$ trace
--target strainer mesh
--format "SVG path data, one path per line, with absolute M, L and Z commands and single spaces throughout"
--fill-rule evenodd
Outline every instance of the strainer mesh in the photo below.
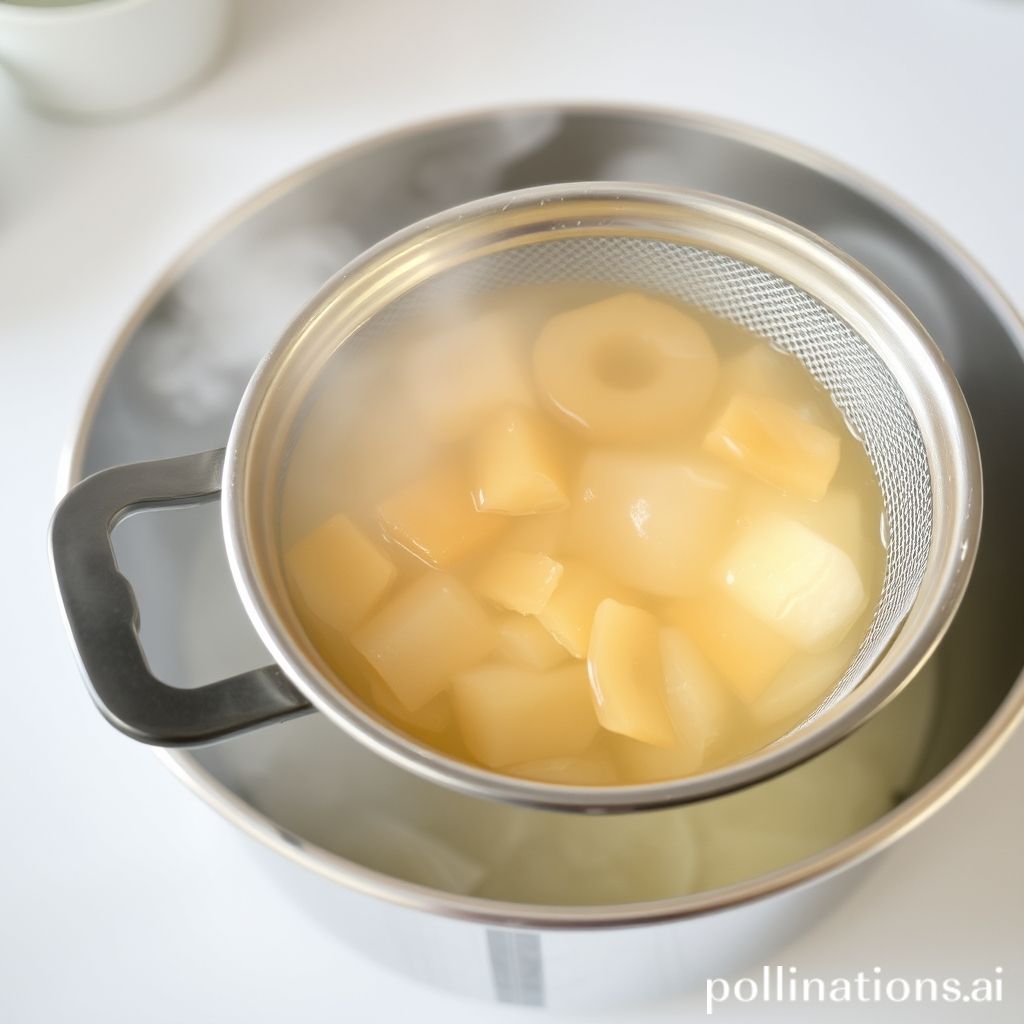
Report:
M 762 268 L 718 252 L 649 238 L 585 235 L 541 241 L 493 252 L 433 276 L 379 314 L 362 330 L 392 326 L 451 297 L 483 294 L 518 285 L 576 281 L 643 290 L 692 304 L 746 328 L 799 359 L 830 396 L 868 453 L 880 486 L 886 524 L 886 563 L 880 599 L 866 636 L 842 679 L 805 723 L 827 710 L 853 689 L 887 647 L 914 600 L 925 571 L 931 539 L 932 493 L 926 450 L 918 424 L 894 376 L 873 348 L 821 302 L 782 278 Z

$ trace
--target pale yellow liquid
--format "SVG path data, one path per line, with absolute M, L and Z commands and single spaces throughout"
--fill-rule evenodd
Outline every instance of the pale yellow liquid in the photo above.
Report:
M 498 310 L 518 324 L 515 358 L 529 389 L 528 404 L 545 427 L 545 441 L 571 502 L 582 500 L 574 489 L 589 452 L 611 450 L 628 456 L 696 460 L 728 479 L 732 495 L 727 516 L 715 532 L 707 562 L 715 568 L 750 523 L 768 515 L 797 521 L 844 552 L 855 566 L 865 594 L 861 610 L 840 639 L 809 651 L 795 645 L 769 683 L 744 691 L 722 675 L 691 634 L 685 638 L 701 655 L 704 685 L 714 688 L 714 728 L 702 739 L 699 757 L 647 756 L 649 745 L 599 724 L 585 750 L 555 751 L 518 763 L 483 763 L 494 770 L 540 780 L 580 784 L 634 784 L 685 774 L 741 759 L 783 735 L 812 711 L 829 692 L 856 653 L 877 606 L 884 566 L 881 497 L 867 454 L 829 398 L 794 358 L 774 350 L 762 339 L 730 323 L 695 310 L 684 310 L 703 326 L 717 354 L 719 366 L 712 394 L 688 423 L 652 438 L 597 441 L 557 411 L 533 370 L 533 345 L 551 315 L 613 296 L 616 292 L 594 286 L 551 285 L 507 292 L 491 299 L 486 308 L 403 326 L 400 334 L 374 338 L 372 344 L 344 345 L 325 372 L 296 436 L 281 499 L 281 537 L 286 573 L 296 612 L 312 645 L 341 688 L 401 732 L 454 758 L 480 764 L 464 731 L 476 720 L 452 699 L 457 679 L 448 680 L 426 705 L 409 711 L 386 679 L 352 644 L 406 589 L 441 571 L 459 581 L 494 627 L 519 615 L 480 592 L 481 571 L 502 550 L 541 549 L 553 562 L 578 564 L 595 551 L 593 537 L 581 548 L 573 508 L 533 514 L 474 513 L 499 525 L 439 571 L 381 516 L 397 495 L 442 465 L 472 467 L 478 459 L 483 427 L 446 422 L 441 430 L 424 409 L 422 337 L 429 337 L 441 360 L 447 331 L 456 334 L 471 317 Z M 821 502 L 786 492 L 703 450 L 702 444 L 734 394 L 749 392 L 776 399 L 839 440 L 839 465 Z M 316 575 L 339 572 L 330 558 L 298 565 L 289 553 L 339 512 L 393 566 L 393 573 L 354 622 L 339 623 L 313 611 L 305 596 L 326 583 Z M 672 610 L 677 599 L 615 580 L 610 596 L 646 613 L 662 627 L 685 630 Z M 620 374 L 626 392 L 652 368 L 614 360 L 602 362 L 602 376 Z M 504 643 L 470 655 L 479 665 L 459 668 L 457 675 L 510 662 Z M 686 587 L 690 606 L 721 592 L 710 579 Z M 556 671 L 587 664 L 565 651 Z M 615 563 L 614 552 L 602 551 L 602 572 Z M 469 468 L 466 498 L 471 499 L 474 472 Z M 686 728 L 676 730 L 683 743 L 690 742 Z M 570 704 L 561 704 L 551 712 L 556 717 Z M 523 727 L 512 715 L 509 728 Z

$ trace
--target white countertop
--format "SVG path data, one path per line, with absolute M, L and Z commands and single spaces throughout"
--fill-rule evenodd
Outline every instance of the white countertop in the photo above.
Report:
M 221 72 L 179 102 L 135 120 L 91 127 L 43 120 L 20 107 L 7 84 L 0 84 L 0 462 L 7 485 L 0 518 L 7 546 L 0 583 L 6 681 L 0 727 L 0 789 L 5 825 L 0 846 L 0 1019 L 12 1022 L 229 1022 L 526 1019 L 527 1011 L 476 1004 L 421 988 L 366 961 L 301 915 L 246 856 L 233 829 L 174 780 L 148 751 L 115 733 L 90 706 L 59 622 L 45 555 L 45 535 L 62 447 L 111 338 L 167 261 L 229 208 L 279 175 L 339 145 L 418 118 L 496 103 L 546 99 L 635 101 L 702 110 L 776 130 L 845 160 L 904 196 L 966 246 L 1023 309 L 1021 182 L 1024 178 L 1024 3 L 1002 0 L 658 2 L 654 0 L 491 0 L 344 0 L 242 0 L 236 42 Z M 1024 816 L 1020 802 L 1024 735 L 1017 735 L 977 782 L 891 852 L 851 899 L 775 959 L 809 973 L 850 975 L 881 962 L 893 974 L 974 977 L 1007 965 L 1008 989 L 1002 1007 L 872 1007 L 873 1020 L 1019 1020 L 1024 1009 L 1024 976 L 1010 971 L 1024 949 Z M 664 1022 L 703 1014 L 699 993 L 611 1019 Z M 731 1010 L 725 1020 L 817 1020 L 822 1011 L 814 1006 Z

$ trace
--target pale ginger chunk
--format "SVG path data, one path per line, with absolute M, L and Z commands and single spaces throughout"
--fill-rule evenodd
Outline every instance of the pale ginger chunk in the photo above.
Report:
M 607 598 L 600 604 L 595 613 L 588 651 L 588 668 L 597 718 L 605 729 L 647 743 L 668 747 L 677 740 L 666 701 L 666 686 L 661 660 L 658 620 L 648 612 Z
M 807 652 L 796 656 L 748 707 L 753 717 L 760 725 L 767 727 L 790 727 L 810 714 L 815 708 L 834 688 L 847 669 L 856 651 L 857 639 L 848 636 L 840 646 L 825 652 Z
M 752 481 L 743 489 L 736 521 L 742 528 L 768 514 L 793 518 L 849 555 L 857 567 L 862 568 L 871 529 L 876 539 L 881 533 L 881 509 L 872 506 L 867 497 L 859 496 L 847 488 L 833 486 L 822 500 L 815 502 L 796 501 L 763 484 Z M 872 511 L 875 515 L 872 523 Z
M 569 503 L 564 471 L 560 463 L 558 445 L 549 428 L 535 411 L 518 407 L 507 407 L 492 417 L 483 428 L 474 446 L 473 495 L 478 510 L 516 516 L 547 512 L 566 507 Z
M 692 641 L 679 628 L 665 627 L 659 632 L 659 647 L 665 683 L 666 702 L 676 738 L 670 746 L 656 746 L 619 735 L 612 740 L 617 763 L 626 781 L 639 783 L 676 778 L 691 774 L 701 768 L 711 747 L 727 729 L 733 713 L 730 696 Z
M 666 699 L 676 735 L 679 740 L 698 750 L 702 759 L 709 748 L 726 730 L 732 713 L 730 693 L 717 677 L 692 640 L 680 629 L 665 626 L 659 632 L 659 646 L 666 689 Z
M 767 397 L 739 394 L 730 401 L 704 438 L 703 449 L 757 479 L 771 485 L 788 494 L 816 501 L 824 496 L 839 464 L 841 440 L 838 436 L 807 420 L 785 403 Z
M 522 667 L 541 671 L 556 667 L 568 659 L 569 654 L 538 621 L 534 616 L 514 614 L 503 617 L 497 624 L 498 638 L 498 652 L 511 662 Z
M 610 740 L 615 765 L 624 784 L 641 784 L 656 781 L 666 781 L 691 775 L 700 768 L 702 757 L 701 749 L 679 739 L 668 746 L 657 746 L 621 735 L 613 735 Z
M 500 548 L 529 552 L 543 552 L 553 557 L 559 554 L 567 546 L 566 541 L 570 523 L 570 509 L 559 510 L 535 515 L 517 517 L 511 520 L 511 524 L 501 537 L 499 542 Z
M 452 712 L 449 694 L 445 692 L 440 693 L 416 711 L 409 711 L 398 699 L 389 687 L 379 679 L 374 678 L 371 683 L 371 693 L 374 704 L 386 717 L 400 722 L 415 732 L 430 734 L 444 733 L 452 721 Z
M 666 618 L 684 629 L 694 640 L 702 653 L 721 676 L 745 702 L 755 701 L 768 686 L 795 652 L 794 644 L 735 601 L 729 595 L 716 592 L 707 592 L 698 598 L 675 602 L 666 610 Z
M 851 559 L 837 547 L 795 520 L 781 517 L 767 517 L 751 524 L 738 538 L 722 560 L 715 572 L 715 583 L 737 603 L 799 648 L 825 649 L 839 642 L 864 609 L 866 601 L 865 585 Z
M 495 539 L 505 527 L 504 518 L 480 513 L 473 504 L 471 486 L 463 469 L 454 462 L 442 466 L 379 504 L 377 511 L 379 520 L 392 540 L 428 564 L 440 568 L 447 568 Z
M 492 311 L 443 331 L 416 339 L 407 356 L 407 384 L 411 400 L 428 432 L 439 441 L 450 442 L 467 437 L 492 415 L 496 408 L 506 405 L 531 405 L 532 391 L 524 358 L 521 328 L 510 314 Z
M 873 529 L 875 541 L 880 538 L 882 530 L 882 516 L 880 507 L 872 507 L 871 496 L 860 497 L 848 489 L 834 488 L 821 501 L 805 507 L 798 518 L 812 530 L 841 549 L 859 566 L 863 561 L 869 530 Z M 871 511 L 875 513 L 872 521 Z
M 372 673 L 368 672 L 365 660 L 353 647 L 349 635 L 339 632 L 313 616 L 307 615 L 303 619 L 303 630 L 316 655 L 326 663 L 328 673 L 342 690 L 351 692 L 366 702 L 372 702 L 371 691 Z
M 345 516 L 340 514 L 331 517 L 294 544 L 287 552 L 285 561 L 292 580 L 309 612 L 334 629 L 343 633 L 354 627 L 375 607 L 394 581 L 397 570 L 390 558 Z
M 660 440 L 684 427 L 703 410 L 711 396 L 718 371 L 718 358 L 701 323 L 675 306 L 640 293 L 625 293 L 553 316 L 541 328 L 533 352 L 534 375 L 545 402 L 575 431 L 599 441 Z
M 500 551 L 486 562 L 477 575 L 474 588 L 482 596 L 509 610 L 525 615 L 537 613 L 545 607 L 563 574 L 563 565 L 544 554 L 515 551 Z
M 757 342 L 740 354 L 721 362 L 716 399 L 712 404 L 713 414 L 718 415 L 731 397 L 739 393 L 771 398 L 785 403 L 804 419 L 823 427 L 836 423 L 836 408 L 826 391 L 809 380 L 808 371 L 796 356 L 779 350 L 768 344 Z
M 629 592 L 612 581 L 606 574 L 582 561 L 568 560 L 563 563 L 563 575 L 546 605 L 537 614 L 537 619 L 558 643 L 576 658 L 586 658 L 595 613 L 599 604 L 608 597 L 616 597 L 627 602 L 630 598 Z
M 579 552 L 625 585 L 660 596 L 686 596 L 701 588 L 729 527 L 735 497 L 728 472 L 695 459 L 597 450 L 585 458 L 579 475 L 573 511 L 573 542 Z
M 488 767 L 499 768 L 514 764 L 580 755 L 590 746 L 598 731 L 585 668 L 575 664 L 545 672 L 534 672 L 510 665 L 490 664 L 461 674 L 453 681 L 452 694 L 456 718 L 466 747 L 475 758 Z
M 818 393 L 809 388 L 808 372 L 796 356 L 777 348 L 761 339 L 755 341 L 742 351 L 723 360 L 720 368 L 719 391 L 728 393 L 743 392 L 770 396 L 796 404 L 811 394 L 817 397 Z
M 352 643 L 378 673 L 404 707 L 411 712 L 418 711 L 447 687 L 452 676 L 479 663 L 491 653 L 497 642 L 497 634 L 486 611 L 462 583 L 449 575 L 428 571 L 396 596 L 352 635 Z
M 544 759 L 507 766 L 506 771 L 511 775 L 531 780 L 561 785 L 590 786 L 602 786 L 615 785 L 619 780 L 615 765 L 608 752 L 592 748 L 579 756 Z

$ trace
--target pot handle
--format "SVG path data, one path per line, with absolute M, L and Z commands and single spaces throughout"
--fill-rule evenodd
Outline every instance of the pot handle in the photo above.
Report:
M 126 515 L 149 508 L 190 506 L 219 498 L 225 450 L 220 449 L 182 457 L 132 464 L 101 471 L 76 485 L 60 503 L 51 522 L 50 540 L 52 564 L 68 628 L 94 703 L 113 725 L 136 740 L 161 746 L 201 745 L 274 721 L 312 711 L 312 706 L 273 664 L 194 689 L 173 688 L 155 677 L 148 665 L 138 637 L 138 606 L 129 582 L 118 570 L 110 540 L 112 531 Z

